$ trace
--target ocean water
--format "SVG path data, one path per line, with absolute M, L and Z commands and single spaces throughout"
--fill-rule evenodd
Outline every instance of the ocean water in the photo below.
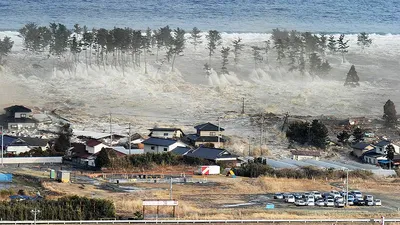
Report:
M 389 33 L 394 34 L 400 33 L 400 0 L 338 0 L 334 1 L 320 0 L 172 0 L 70 0 L 66 1 L 56 0 L 0 0 L 0 30 L 4 31 L 17 30 L 28 22 L 35 22 L 45 26 L 51 22 L 58 22 L 66 24 L 70 27 L 76 23 L 98 28 L 102 27 L 107 28 L 128 26 L 136 29 L 155 28 L 167 25 L 189 29 L 196 26 L 203 30 L 214 29 L 225 32 L 250 33 L 270 32 L 274 28 L 282 28 L 316 32 L 335 33 L 354 33 L 363 32 L 383 34 Z

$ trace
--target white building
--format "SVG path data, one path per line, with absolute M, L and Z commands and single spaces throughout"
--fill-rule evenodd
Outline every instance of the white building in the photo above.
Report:
M 183 131 L 181 129 L 177 128 L 152 128 L 154 129 L 149 129 L 150 131 L 149 137 L 163 138 L 178 139 L 183 137 L 184 135 Z
M 156 138 L 152 137 L 143 142 L 144 146 L 144 153 L 162 153 L 171 151 L 177 147 L 186 147 L 186 146 L 183 142 L 171 139 L 160 138 Z
M 86 143 L 86 151 L 91 154 L 95 154 L 99 152 L 104 148 L 108 148 L 109 146 L 106 145 L 99 141 L 95 140 L 88 140 Z
M 375 152 L 379 154 L 383 154 L 386 155 L 387 153 L 387 146 L 391 144 L 394 148 L 395 149 L 395 153 L 398 153 L 399 155 L 400 151 L 399 146 L 396 145 L 387 140 L 383 140 L 381 141 L 376 144 L 375 145 Z

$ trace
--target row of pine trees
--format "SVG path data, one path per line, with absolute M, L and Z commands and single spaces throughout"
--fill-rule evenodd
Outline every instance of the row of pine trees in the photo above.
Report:
M 37 218 L 41 220 L 96 220 L 104 218 L 115 218 L 115 208 L 112 201 L 101 199 L 91 199 L 84 197 L 71 196 L 67 197 L 63 197 L 57 200 L 48 200 L 42 199 L 33 201 L 29 200 L 21 201 L 0 201 L 0 216 L 1 220 L 14 221 L 33 220 L 33 215 L 30 211 L 36 209 L 41 212 L 37 214 Z
M 332 35 L 328 37 L 323 34 L 314 34 L 307 32 L 290 31 L 273 29 L 271 40 L 265 40 L 261 45 L 245 45 L 241 38 L 236 38 L 230 43 L 223 43 L 221 33 L 216 30 L 210 30 L 203 35 L 202 31 L 195 27 L 189 33 L 180 28 L 172 29 L 168 26 L 153 30 L 149 28 L 144 31 L 129 28 L 93 29 L 89 30 L 87 26 L 74 25 L 74 29 L 68 29 L 65 25 L 58 23 L 52 23 L 48 26 L 40 26 L 34 23 L 29 23 L 19 30 L 26 51 L 36 54 L 45 54 L 49 57 L 53 56 L 59 59 L 63 58 L 74 63 L 83 62 L 88 66 L 94 65 L 119 67 L 123 69 L 127 66 L 138 67 L 143 67 L 147 74 L 148 55 L 155 55 L 155 61 L 161 66 L 167 62 L 173 69 L 177 57 L 182 56 L 186 47 L 190 43 L 196 51 L 205 39 L 208 58 L 208 62 L 203 65 L 207 74 L 210 74 L 211 68 L 217 68 L 212 61 L 212 57 L 216 52 L 220 52 L 221 58 L 221 73 L 228 74 L 231 63 L 235 70 L 242 57 L 243 51 L 247 48 L 251 51 L 255 69 L 269 64 L 269 58 L 274 57 L 280 67 L 285 68 L 289 71 L 297 70 L 302 74 L 308 73 L 313 76 L 328 76 L 331 67 L 325 55 L 340 53 L 344 60 L 349 47 L 348 42 L 343 34 L 337 39 Z M 0 39 L 0 63 L 2 62 L 1 58 L 10 52 L 13 44 L 10 38 L 6 37 L 2 42 Z M 358 37 L 358 43 L 363 49 L 369 46 L 372 42 L 367 33 L 360 33 Z M 232 56 L 233 62 L 229 63 Z

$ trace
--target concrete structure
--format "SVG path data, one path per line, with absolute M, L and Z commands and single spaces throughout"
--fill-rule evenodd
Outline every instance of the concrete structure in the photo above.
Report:
M 385 154 L 383 154 L 375 152 L 375 150 L 371 150 L 371 151 L 365 153 L 362 158 L 363 162 L 370 164 L 377 165 L 378 165 L 380 160 L 387 160 L 387 158 Z
M 150 131 L 149 137 L 164 138 L 174 139 L 178 139 L 183 138 L 184 134 L 182 130 L 178 128 L 152 128 L 154 129 L 149 129 Z
M 151 137 L 143 142 L 144 146 L 144 153 L 160 153 L 169 152 L 176 148 L 177 147 L 186 147 L 186 146 L 183 142 L 172 139 L 158 138 Z
M 3 163 L 6 164 L 44 164 L 48 163 L 49 164 L 62 163 L 62 158 L 61 156 L 59 157 L 4 157 L 3 159 Z
M 206 166 L 199 166 L 194 172 L 195 174 L 202 175 L 216 175 L 220 174 L 220 166 L 216 165 L 208 165 Z
M 99 141 L 95 140 L 91 139 L 93 140 L 88 140 L 86 143 L 86 151 L 90 154 L 95 154 L 101 151 L 101 149 L 106 148 L 108 148 L 108 146 Z
M 291 151 L 292 155 L 292 159 L 295 160 L 303 160 L 310 159 L 319 160 L 321 155 L 319 151 L 305 151 L 293 150 L 295 151 Z

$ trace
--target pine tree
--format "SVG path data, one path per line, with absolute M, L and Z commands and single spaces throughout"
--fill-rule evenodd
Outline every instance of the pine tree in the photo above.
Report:
M 325 148 L 327 143 L 328 135 L 328 130 L 326 126 L 321 122 L 320 122 L 317 120 L 313 120 L 310 130 L 310 139 L 311 143 L 308 143 L 316 147 L 323 148 Z
M 110 152 L 111 150 L 107 148 L 102 148 L 98 155 L 97 156 L 95 160 L 95 164 L 96 168 L 100 169 L 104 167 L 111 166 L 111 157 Z
M 71 129 L 70 124 L 61 124 L 60 128 L 59 126 L 58 136 L 56 140 L 55 141 L 54 149 L 58 152 L 65 152 L 69 147 L 70 149 L 71 138 L 73 134 Z
M 261 62 L 262 62 L 262 57 L 260 53 L 261 49 L 260 47 L 255 46 L 251 46 L 252 50 L 253 57 L 254 61 L 255 69 L 257 68 L 257 64 Z
M 208 51 L 209 49 L 209 65 L 211 65 L 211 57 L 214 53 L 217 47 L 217 46 L 221 45 L 221 35 L 218 31 L 214 30 L 210 30 L 206 36 L 206 39 L 208 40 L 207 47 Z
M 372 40 L 367 33 L 363 32 L 359 34 L 358 33 L 357 40 L 357 45 L 361 46 L 361 47 L 364 52 L 365 47 L 369 47 L 372 43 Z
M 341 52 L 342 56 L 342 62 L 345 62 L 345 54 L 349 51 L 347 50 L 349 47 L 348 42 L 349 40 L 344 41 L 345 34 L 341 34 L 338 40 L 338 51 Z
M 278 63 L 279 61 L 279 64 L 282 64 L 282 60 L 286 57 L 285 54 L 285 45 L 282 39 L 278 39 L 275 44 L 274 48 L 276 49 L 277 54 L 277 58 L 276 59 Z
M 209 65 L 207 64 L 209 63 L 205 63 L 203 68 L 205 72 L 207 77 L 211 75 L 211 69 Z
M 298 64 L 298 69 L 300 73 L 300 74 L 304 76 L 305 72 L 305 66 L 306 64 L 304 55 L 305 55 L 304 49 L 303 46 L 300 50 Z
M 397 113 L 395 108 L 395 104 L 389 99 L 385 104 L 383 108 L 384 108 L 384 113 L 383 118 L 388 126 L 392 126 L 396 124 L 397 122 Z
M 329 63 L 328 60 L 325 60 L 320 66 L 319 70 L 321 75 L 326 77 L 329 73 L 332 68 Z
M 363 138 L 364 136 L 364 132 L 361 128 L 357 127 L 353 132 L 353 141 L 357 143 L 358 142 L 360 142 L 364 140 Z
M 344 144 L 345 143 L 347 143 L 351 135 L 346 131 L 344 131 L 340 132 L 337 136 L 338 142 L 340 142 Z
M 178 55 L 183 52 L 183 51 L 185 47 L 185 40 L 186 42 L 184 35 L 185 35 L 185 31 L 182 29 L 178 28 L 174 30 L 174 36 L 172 40 L 172 49 L 173 57 L 172 66 L 172 70 L 174 69 L 174 65 L 177 54 Z
M 10 53 L 14 43 L 15 42 L 11 41 L 11 38 L 7 36 L 5 36 L 2 41 L 0 38 L 0 65 L 4 65 L 3 58 L 9 54 Z
M 238 38 L 232 41 L 233 46 L 234 60 L 235 66 L 237 65 L 239 61 L 239 57 L 242 50 L 243 50 L 244 44 L 241 43 L 242 39 L 240 38 Z
M 226 66 L 227 66 L 228 62 L 228 58 L 230 50 L 230 48 L 228 47 L 222 47 L 221 53 L 222 59 L 222 63 L 221 72 L 224 74 L 229 74 L 229 73 Z
M 327 47 L 327 37 L 323 34 L 321 34 L 318 40 L 319 51 L 318 49 L 318 51 L 323 58 L 324 58 L 326 49 Z
M 347 86 L 351 86 L 356 87 L 354 86 L 359 86 L 359 78 L 356 70 L 354 65 L 352 65 L 347 75 L 346 80 L 344 85 Z
M 263 58 L 266 64 L 267 62 L 268 64 L 268 55 L 271 48 L 270 45 L 270 40 L 266 40 L 268 41 L 264 41 L 265 46 L 264 47 L 264 52 L 265 56 Z
M 198 45 L 202 43 L 201 39 L 202 35 L 200 35 L 201 31 L 196 27 L 194 27 L 190 33 L 190 39 L 193 41 L 189 42 L 194 46 L 195 51 L 197 46 Z
M 331 53 L 335 53 L 337 50 L 337 41 L 336 41 L 334 36 L 332 35 L 331 35 L 328 40 L 328 44 L 327 46 L 329 50 Z
M 310 62 L 310 66 L 309 70 L 312 77 L 315 77 L 320 71 L 321 64 L 322 60 L 321 59 L 317 54 L 318 53 L 312 53 L 309 60 Z

